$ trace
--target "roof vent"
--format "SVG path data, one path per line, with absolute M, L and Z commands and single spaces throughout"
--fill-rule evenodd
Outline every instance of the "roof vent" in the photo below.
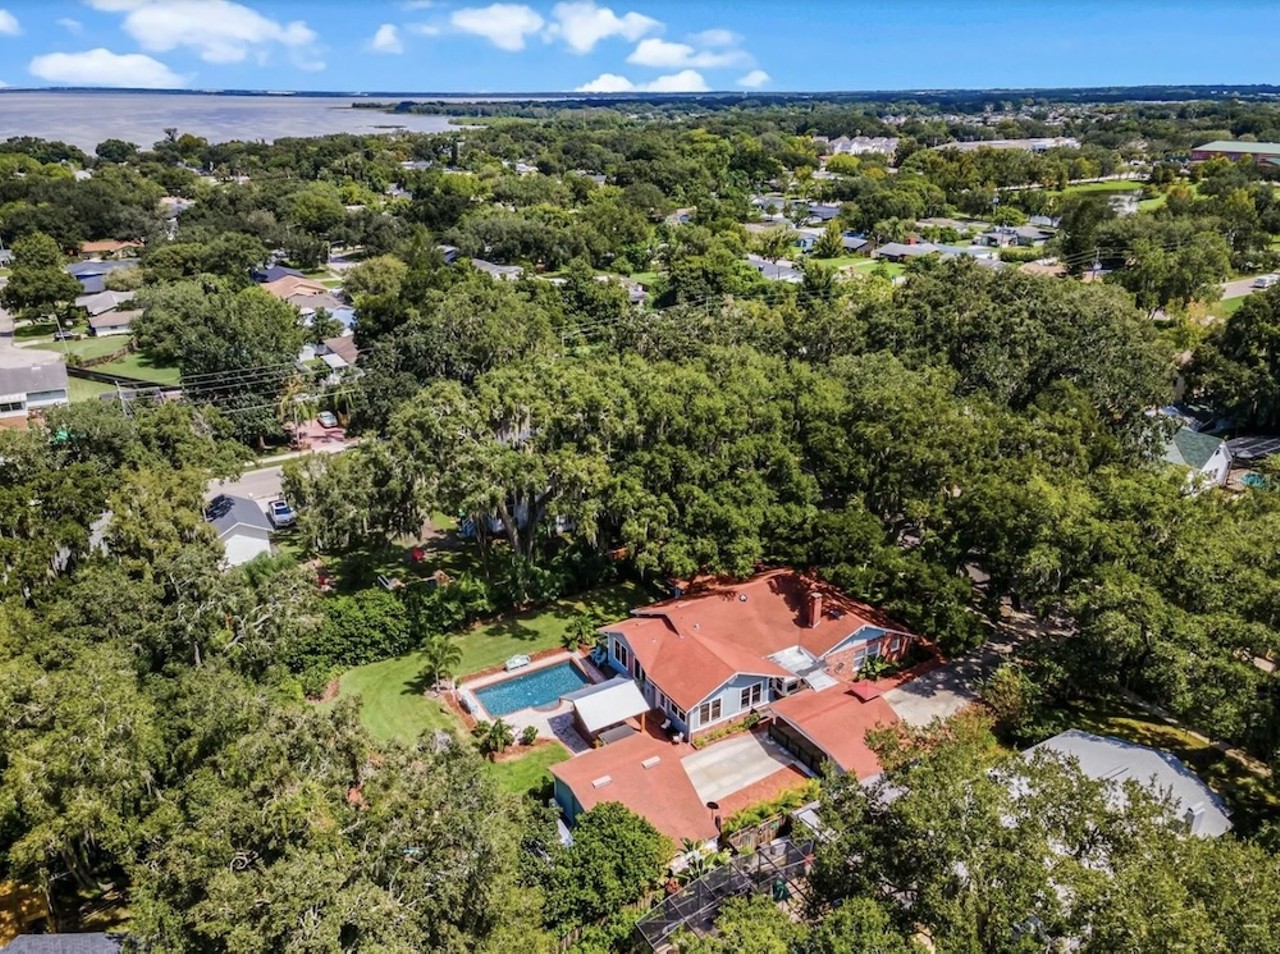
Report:
M 743 602 L 743 603 L 747 602 L 748 598 L 747 594 L 741 592 L 738 597 L 739 602 Z
M 646 759 L 641 762 L 642 768 L 649 769 L 655 767 L 661 762 L 661 757 L 656 755 Z
M 612 782 L 611 776 L 607 775 L 595 779 L 592 783 L 592 787 L 595 789 L 599 789 L 606 786 Z

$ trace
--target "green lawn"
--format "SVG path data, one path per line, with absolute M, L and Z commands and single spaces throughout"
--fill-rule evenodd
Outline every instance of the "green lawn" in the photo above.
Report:
M 560 646 L 562 637 L 573 620 L 585 612 L 592 612 L 604 619 L 618 619 L 626 616 L 632 607 L 649 603 L 654 598 L 644 588 L 632 583 L 623 583 L 596 589 L 579 597 L 557 601 L 540 609 L 505 617 L 471 630 L 456 638 L 463 654 L 457 671 L 464 676 L 501 664 L 513 654 L 528 654 Z
M 660 273 L 656 271 L 644 271 L 630 274 L 630 278 L 645 287 L 653 285 L 660 278 Z
M 548 771 L 550 766 L 565 761 L 571 757 L 567 749 L 557 742 L 542 745 L 525 755 L 511 760 L 489 764 L 490 771 L 502 789 L 513 794 L 522 795 L 537 791 L 550 777 Z
M 114 390 L 110 386 L 73 377 L 68 377 L 68 397 L 71 403 L 99 399 L 100 394 Z
M 59 342 L 43 347 L 50 347 L 62 352 L 78 356 L 83 359 L 91 359 L 100 358 L 121 350 L 128 346 L 129 339 L 125 336 L 109 336 L 105 337 L 85 337 L 74 341 L 64 342 Z
M 340 678 L 339 697 L 361 695 L 361 721 L 370 734 L 380 741 L 399 741 L 410 745 L 425 731 L 440 729 L 459 731 L 461 727 L 457 718 L 442 703 L 424 697 L 418 677 L 422 664 L 420 653 L 411 654 L 352 669 Z
M 180 380 L 180 373 L 177 367 L 156 365 L 146 356 L 138 351 L 118 360 L 97 367 L 93 369 L 108 374 L 112 373 L 154 382 L 161 385 L 177 385 Z
M 1141 190 L 1144 184 L 1142 180 L 1110 180 L 1102 182 L 1081 183 L 1067 186 L 1060 194 L 1112 192 L 1131 192 Z
M 905 264 L 889 262 L 878 259 L 857 259 L 852 261 L 851 270 L 860 273 L 870 273 L 881 267 L 886 268 L 890 277 L 896 277 L 906 271 Z
M 1227 318 L 1240 308 L 1249 296 L 1238 296 L 1238 297 L 1223 299 L 1213 303 L 1209 310 L 1209 314 L 1221 318 Z
M 1280 794 L 1272 777 L 1259 774 L 1183 729 L 1168 725 L 1139 708 L 1117 701 L 1097 701 L 1069 709 L 1070 725 L 1096 734 L 1113 736 L 1170 752 L 1190 768 L 1223 798 L 1232 812 L 1233 824 L 1243 834 L 1252 831 L 1262 819 L 1280 814 Z
M 588 608 L 604 618 L 615 619 L 625 616 L 632 607 L 650 602 L 652 597 L 644 588 L 631 582 L 598 588 L 578 598 L 558 601 L 544 608 L 496 620 L 456 637 L 463 654 L 458 670 L 462 676 L 497 665 L 513 655 L 558 647 L 563 633 L 571 621 Z M 440 728 L 458 728 L 457 719 L 442 704 L 424 698 L 418 676 L 422 665 L 421 654 L 416 652 L 347 671 L 339 680 L 339 697 L 358 695 L 362 696 L 361 720 L 375 739 L 411 742 L 424 731 Z

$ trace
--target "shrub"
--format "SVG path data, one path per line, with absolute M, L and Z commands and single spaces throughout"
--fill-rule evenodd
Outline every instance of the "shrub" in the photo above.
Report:
M 344 669 L 400 655 L 413 648 L 412 632 L 402 604 L 393 594 L 380 589 L 369 589 L 354 594 L 335 597 L 324 602 L 325 619 L 322 625 L 302 637 L 293 645 L 288 662 L 293 671 Z
M 531 746 L 537 741 L 538 735 L 538 730 L 536 726 L 529 725 L 523 728 L 519 737 L 520 744 L 526 746 Z

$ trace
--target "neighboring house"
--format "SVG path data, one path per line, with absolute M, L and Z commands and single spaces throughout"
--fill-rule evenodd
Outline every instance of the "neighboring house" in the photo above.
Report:
M 141 241 L 109 239 L 85 242 L 80 246 L 79 253 L 82 257 L 89 258 L 97 257 L 106 258 L 121 258 L 135 250 L 144 247 Z
M 854 234 L 845 233 L 842 237 L 841 241 L 842 247 L 845 251 L 854 252 L 860 252 L 867 248 L 869 241 L 864 237 Z
M 0 306 L 0 338 L 7 339 L 12 339 L 15 332 L 15 322 L 11 314 Z
M 495 280 L 504 281 L 517 281 L 523 274 L 524 269 L 520 266 L 501 265 L 474 258 L 471 261 L 472 266 L 488 275 Z
M 1214 141 L 1191 149 L 1190 158 L 1191 162 L 1199 162 L 1214 158 L 1226 158 L 1233 161 L 1249 159 L 1261 165 L 1280 166 L 1280 143 L 1228 141 Z
M 261 508 L 255 501 L 245 498 L 224 494 L 216 497 L 211 501 L 205 515 L 207 521 L 212 524 L 224 548 L 226 565 L 233 567 L 239 566 L 261 555 L 271 551 L 270 537 L 272 528 Z
M 693 219 L 696 214 L 696 208 L 691 207 L 687 208 L 676 209 L 665 218 L 664 223 L 670 226 L 688 224 L 693 221 Z
M 1001 248 L 1010 246 L 1031 247 L 1043 244 L 1052 235 L 1034 226 L 1027 225 L 1016 227 L 1000 226 L 979 235 L 976 239 L 976 243 L 986 247 Z
M 699 584 L 689 595 L 634 610 L 631 618 L 601 627 L 608 645 L 607 662 L 615 671 L 632 676 L 652 706 L 660 710 L 685 737 L 694 738 L 711 727 L 740 718 L 807 687 L 819 690 L 853 678 L 869 658 L 902 659 L 915 637 L 878 610 L 852 600 L 828 586 L 791 570 L 774 570 L 744 582 Z
M 1200 433 L 1183 425 L 1165 445 L 1162 460 L 1188 470 L 1187 481 L 1187 491 L 1193 493 L 1212 486 L 1222 486 L 1226 483 L 1231 464 L 1231 456 L 1225 441 L 1207 434 Z
M 253 269 L 250 274 L 253 281 L 263 284 L 271 283 L 286 277 L 303 278 L 305 277 L 301 271 L 276 264 L 272 264 L 268 266 Z
M 878 247 L 874 253 L 874 257 L 885 259 L 892 262 L 900 262 L 910 259 L 925 256 L 939 251 L 939 247 L 928 242 L 908 243 L 889 242 Z
M 130 291 L 112 291 L 108 290 L 92 294 L 81 295 L 75 301 L 76 307 L 83 309 L 90 317 L 114 310 L 136 298 L 136 292 Z
M 896 137 L 868 137 L 864 136 L 848 137 L 842 136 L 828 141 L 821 137 L 814 137 L 815 143 L 822 147 L 825 155 L 850 155 L 879 154 L 892 158 L 896 153 L 899 141 Z
M 330 293 L 314 294 L 307 291 L 300 291 L 284 299 L 298 308 L 304 318 L 309 318 L 314 316 L 318 310 L 323 309 L 332 316 L 337 311 L 345 307 L 345 303 Z
M 276 297 L 286 301 L 297 295 L 309 295 L 320 296 L 328 294 L 329 289 L 321 283 L 301 276 L 285 275 L 273 281 L 262 283 L 261 288 Z
M 801 284 L 804 280 L 803 272 L 791 262 L 785 259 L 774 261 L 755 254 L 748 254 L 746 258 L 747 264 L 760 273 L 763 278 L 773 281 L 779 281 L 794 284 Z
M 13 254 L 11 250 L 0 246 L 0 267 L 9 267 L 13 261 Z
M 451 264 L 459 257 L 459 251 L 457 247 L 445 244 L 437 245 L 437 249 L 442 255 L 445 264 Z
M 1256 435 L 1247 435 L 1234 438 L 1228 441 L 1228 451 L 1233 459 L 1249 465 L 1260 462 L 1280 452 L 1280 437 Z
M 355 365 L 360 353 L 356 347 L 356 339 L 347 334 L 336 338 L 325 338 L 316 351 L 317 355 L 334 355 L 342 359 L 344 366 Z
M 1064 756 L 1076 763 L 1082 772 L 1090 778 L 1120 784 L 1130 779 L 1159 796 L 1169 795 L 1178 816 L 1188 823 L 1192 835 L 1215 837 L 1225 834 L 1232 826 L 1224 803 L 1203 781 L 1174 756 L 1168 753 L 1115 738 L 1099 736 L 1073 729 L 1062 733 L 1031 748 L 1024 755 L 1042 751 Z
M 55 934 L 26 934 L 15 937 L 3 950 L 8 954 L 121 954 L 123 936 L 103 933 L 59 933 Z
M 1040 137 L 1036 138 L 979 140 L 960 142 L 949 142 L 932 148 L 941 149 L 951 149 L 963 152 L 972 152 L 980 149 L 1019 150 L 1038 153 L 1057 148 L 1080 148 L 1080 141 L 1071 137 Z
M 139 263 L 134 258 L 116 261 L 103 261 L 99 260 L 74 263 L 66 266 L 65 270 L 79 281 L 82 286 L 83 293 L 90 294 L 100 293 L 106 290 L 105 280 L 109 273 L 118 269 L 127 269 L 137 267 Z
M 803 253 L 808 254 L 812 252 L 814 247 L 823 235 L 823 229 L 802 227 L 794 231 L 793 246 Z
M 64 356 L 58 352 L 16 347 L 9 339 L 0 341 L 0 422 L 10 425 L 24 426 L 30 412 L 68 403 L 68 379 Z
M 131 331 L 131 323 L 142 315 L 142 310 L 112 310 L 91 317 L 88 322 L 90 335 L 94 337 L 103 337 L 117 335 L 128 335 Z

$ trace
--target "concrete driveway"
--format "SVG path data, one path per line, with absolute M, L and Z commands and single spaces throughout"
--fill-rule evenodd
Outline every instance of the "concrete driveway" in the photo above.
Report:
M 719 801 L 795 763 L 789 753 L 762 733 L 747 733 L 711 745 L 682 759 L 682 765 L 702 802 Z
M 904 723 L 914 727 L 925 727 L 935 719 L 945 720 L 979 699 L 977 688 L 1013 651 L 1013 642 L 990 642 L 982 647 L 885 693 L 882 697 Z

